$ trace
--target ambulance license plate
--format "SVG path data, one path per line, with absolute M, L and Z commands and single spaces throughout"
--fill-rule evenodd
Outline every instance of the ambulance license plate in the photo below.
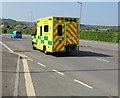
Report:
M 74 37 L 70 37 L 70 39 L 74 39 Z

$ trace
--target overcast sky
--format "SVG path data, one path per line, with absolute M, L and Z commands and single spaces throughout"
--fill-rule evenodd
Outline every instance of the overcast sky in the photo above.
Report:
M 80 17 L 80 4 L 79 4 L 75 2 L 2 2 L 2 17 L 7 18 L 16 19 L 14 20 L 23 21 L 35 21 L 40 18 L 51 16 L 71 16 Z M 82 10 L 81 23 L 85 24 L 106 25 L 118 25 L 118 2 L 82 2 Z M 31 17 L 32 15 L 32 19 Z

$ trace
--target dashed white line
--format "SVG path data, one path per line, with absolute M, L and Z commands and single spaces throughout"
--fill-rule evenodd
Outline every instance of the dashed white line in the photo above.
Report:
M 99 58 L 95 58 L 98 60 L 106 62 L 110 62 L 107 60 L 101 59 Z
M 102 61 L 109 62 L 108 60 L 104 60 Z
M 46 68 L 46 65 L 42 64 L 38 62 L 37 64 L 38 64 Z
M 29 61 L 33 62 L 33 60 L 28 58 Z
M 61 75 L 64 75 L 64 73 L 62 73 L 54 69 L 52 70 L 55 72 L 56 72 Z
M 87 87 L 88 88 L 93 89 L 93 87 L 88 85 L 88 84 L 82 82 L 78 80 L 74 79 L 74 81 Z

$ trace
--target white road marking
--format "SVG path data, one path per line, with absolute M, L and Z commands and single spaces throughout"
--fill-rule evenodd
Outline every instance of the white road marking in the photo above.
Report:
M 93 87 L 88 85 L 88 84 L 82 82 L 78 80 L 74 79 L 74 81 L 87 87 L 91 89 L 93 89 Z
M 17 64 L 16 73 L 15 85 L 14 89 L 13 96 L 18 96 L 18 92 L 19 80 L 19 69 L 20 65 L 19 67 L 20 61 L 20 56 L 18 56 L 18 60 Z
M 11 52 L 14 53 L 14 51 L 9 48 L 9 47 L 0 41 L 1 44 Z
M 107 60 L 101 59 L 99 58 L 95 58 L 98 60 L 106 62 L 110 62 Z
M 29 70 L 28 64 L 26 59 L 24 58 L 28 58 L 26 55 L 24 55 L 16 53 L 12 50 L 6 45 L 0 41 L 0 45 L 1 44 L 6 48 L 12 53 L 19 55 L 19 58 L 21 55 L 24 59 L 23 60 L 24 73 L 25 83 L 26 88 L 27 96 L 35 96 L 35 91 L 33 86 L 32 81 Z M 18 84 L 19 74 L 18 74 L 19 72 L 19 66 L 17 64 L 17 68 L 16 71 L 17 72 L 18 72 L 17 74 L 16 72 L 16 74 L 15 88 L 14 91 L 13 95 L 16 96 L 18 96 Z M 18 63 L 19 65 L 19 61 L 18 59 Z M 33 61 L 32 59 L 31 61 Z M 31 59 L 29 59 L 29 60 L 30 60 Z
M 33 62 L 33 60 L 28 58 L 29 61 Z
M 52 70 L 55 72 L 56 72 L 61 75 L 64 75 L 64 73 L 62 73 L 54 69 Z
M 12 53 L 13 53 L 22 57 L 27 58 L 27 56 L 22 54 L 17 53 L 15 52 L 6 45 L 0 41 L 0 43 Z
M 46 68 L 46 65 L 43 64 L 38 62 L 37 64 L 38 64 Z
M 24 71 L 24 76 L 25 80 L 26 90 L 27 96 L 35 96 L 35 92 L 34 88 L 31 77 L 29 69 L 28 64 L 26 59 L 23 59 Z
M 21 56 L 23 59 L 27 59 L 29 58 L 25 55 L 14 52 L 14 54 Z
M 104 60 L 102 61 L 109 62 L 108 60 Z

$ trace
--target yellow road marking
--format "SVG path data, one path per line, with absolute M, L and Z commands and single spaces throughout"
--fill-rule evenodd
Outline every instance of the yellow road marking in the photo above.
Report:
M 26 90 L 27 96 L 35 96 L 35 92 L 34 88 L 31 77 L 29 69 L 28 64 L 26 59 L 23 59 L 24 71 L 24 76 L 25 80 Z

